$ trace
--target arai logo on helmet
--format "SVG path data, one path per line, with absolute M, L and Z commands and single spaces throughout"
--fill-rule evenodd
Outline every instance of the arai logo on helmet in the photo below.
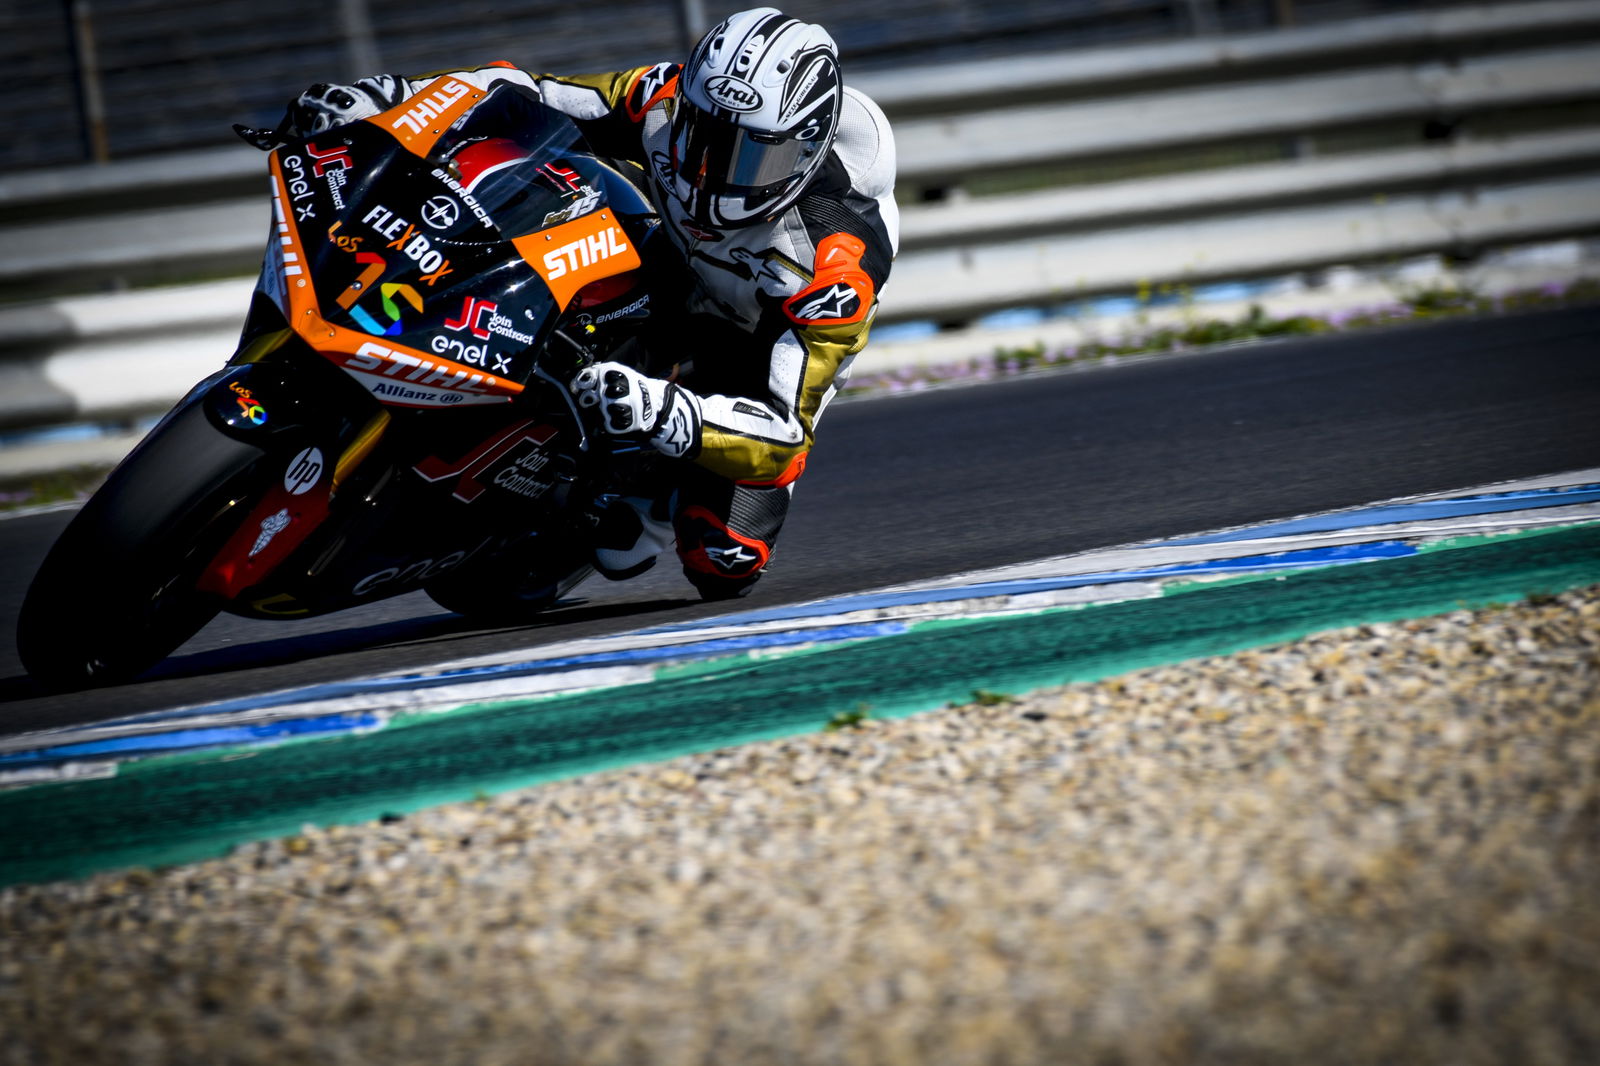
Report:
M 714 102 L 727 109 L 740 112 L 754 111 L 759 109 L 763 102 L 760 93 L 748 83 L 738 78 L 728 75 L 719 75 L 708 80 L 705 87 L 706 94 Z

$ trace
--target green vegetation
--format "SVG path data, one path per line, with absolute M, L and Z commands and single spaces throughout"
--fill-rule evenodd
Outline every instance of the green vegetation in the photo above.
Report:
M 1241 320 L 1206 319 L 1192 312 L 1192 297 L 1186 285 L 1141 285 L 1135 295 L 1141 309 L 1177 297 L 1191 312 L 1182 323 L 1149 328 L 1142 311 L 1135 319 L 1142 327 L 1120 338 L 1091 340 L 1054 349 L 1042 343 L 997 349 L 991 354 L 956 363 L 902 367 L 892 371 L 853 375 L 844 395 L 911 391 L 937 384 L 981 381 L 1049 368 L 1094 363 L 1113 358 L 1291 336 L 1342 332 L 1444 318 L 1535 310 L 1600 302 L 1600 280 L 1586 279 L 1489 296 L 1466 286 L 1436 285 L 1400 291 L 1390 303 L 1317 315 L 1273 316 L 1257 303 Z
M 0 481 L 0 511 L 74 500 L 86 497 L 101 485 L 109 472 L 110 467 L 78 467 L 72 469 Z
M 871 705 L 865 702 L 857 702 L 851 710 L 839 712 L 833 715 L 824 726 L 824 732 L 837 732 L 857 728 L 871 717 Z

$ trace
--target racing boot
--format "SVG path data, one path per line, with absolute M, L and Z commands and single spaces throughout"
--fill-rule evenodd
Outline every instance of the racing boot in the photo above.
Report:
M 592 530 L 591 550 L 594 569 L 609 580 L 618 581 L 636 577 L 652 568 L 658 555 L 672 548 L 675 533 L 670 519 L 671 507 L 670 498 L 653 500 L 636 496 L 604 495 L 596 499 L 590 511 Z
M 790 497 L 785 488 L 754 488 L 729 484 L 732 507 L 715 509 L 706 502 L 682 507 L 675 517 L 679 552 L 684 574 L 705 601 L 727 600 L 747 595 L 765 570 Z M 727 520 L 718 514 L 718 510 L 727 510 Z

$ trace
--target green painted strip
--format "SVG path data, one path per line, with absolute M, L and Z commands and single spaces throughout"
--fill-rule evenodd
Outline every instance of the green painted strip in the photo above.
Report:
M 865 702 L 880 716 L 910 713 L 969 698 L 973 690 L 1012 691 L 1116 675 L 1133 669 L 1279 642 L 1334 627 L 1424 615 L 1600 582 L 1600 526 L 1584 526 L 1429 552 L 1402 559 L 1326 568 L 1248 581 L 1191 585 L 1169 596 L 1024 616 L 922 624 L 899 636 L 775 657 L 736 657 L 649 683 L 536 701 L 524 700 L 436 717 L 422 716 L 369 736 L 295 742 L 238 756 L 192 756 L 132 764 L 115 778 L 47 785 L 0 794 L 0 883 L 53 879 L 132 864 L 159 865 L 222 854 L 233 843 L 293 833 L 302 825 L 357 821 L 612 767 L 817 729 L 834 714 Z

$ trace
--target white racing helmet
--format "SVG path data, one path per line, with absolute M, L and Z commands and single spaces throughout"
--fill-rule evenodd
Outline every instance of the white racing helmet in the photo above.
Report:
M 732 15 L 701 38 L 680 73 L 671 133 L 671 193 L 697 223 L 717 227 L 736 227 L 772 217 L 792 204 L 824 163 L 836 132 L 842 99 L 837 46 L 823 28 L 791 18 L 772 8 L 755 8 Z

